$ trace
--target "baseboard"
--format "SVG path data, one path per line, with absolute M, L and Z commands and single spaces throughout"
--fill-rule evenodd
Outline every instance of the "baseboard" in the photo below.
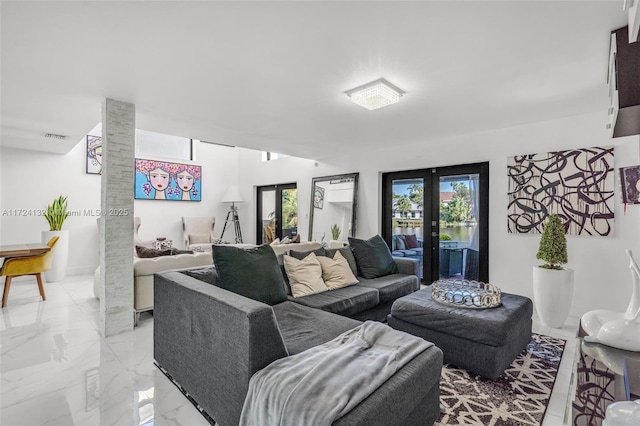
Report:
M 95 272 L 96 266 L 83 266 L 85 267 L 68 268 L 65 276 L 89 275 L 93 275 Z M 36 279 L 32 276 L 26 275 L 28 276 L 21 276 L 13 278 L 12 282 L 20 282 L 32 280 Z M 0 283 L 4 284 L 6 277 L 0 277 Z M 46 283 L 46 276 L 44 280 Z

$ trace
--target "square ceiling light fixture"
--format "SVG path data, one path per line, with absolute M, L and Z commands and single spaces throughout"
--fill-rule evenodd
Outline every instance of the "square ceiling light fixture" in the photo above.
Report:
M 400 98 L 405 92 L 384 79 L 380 79 L 347 91 L 346 94 L 350 97 L 351 101 L 369 110 L 373 110 L 387 106 L 398 102 Z

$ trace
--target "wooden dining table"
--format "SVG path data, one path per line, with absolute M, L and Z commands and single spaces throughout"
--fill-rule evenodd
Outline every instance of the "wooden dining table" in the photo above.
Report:
M 43 254 L 51 250 L 50 247 L 43 243 L 34 243 L 32 244 L 1 245 L 0 246 L 0 258 L 33 256 Z

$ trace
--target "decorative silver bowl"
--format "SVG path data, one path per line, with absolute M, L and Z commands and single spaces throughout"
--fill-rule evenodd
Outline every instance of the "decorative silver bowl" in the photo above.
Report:
M 444 280 L 440 280 L 432 284 L 432 299 L 446 305 L 454 306 L 463 308 L 484 309 L 498 307 L 501 303 L 501 292 L 500 288 L 487 283 L 475 281 L 456 279 L 448 279 Z

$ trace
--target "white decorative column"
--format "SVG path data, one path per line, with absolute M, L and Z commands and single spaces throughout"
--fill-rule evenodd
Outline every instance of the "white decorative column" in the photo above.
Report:
M 133 299 L 133 213 L 135 126 L 135 105 L 106 98 L 102 110 L 102 142 L 103 156 L 101 186 L 101 205 L 102 223 L 100 227 L 100 264 L 102 287 L 100 310 L 101 332 L 104 337 L 115 335 L 133 329 L 134 322 Z

